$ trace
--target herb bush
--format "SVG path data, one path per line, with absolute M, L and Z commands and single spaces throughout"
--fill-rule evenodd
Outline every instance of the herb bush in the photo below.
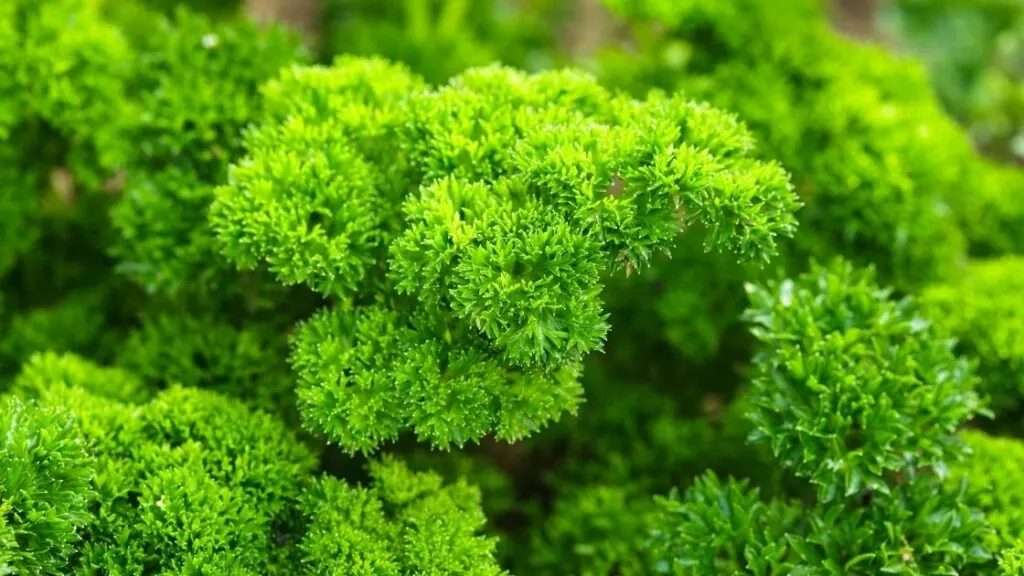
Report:
M 751 574 L 1024 574 L 1024 447 L 1019 423 L 1024 395 L 1024 215 L 1019 171 L 982 158 L 933 92 L 921 63 L 837 36 L 815 0 L 605 0 L 603 17 L 610 33 L 583 54 L 558 44 L 571 7 L 556 2 L 326 2 L 319 51 L 285 28 L 248 22 L 236 3 L 123 0 L 9 0 L 0 11 L 0 574 L 319 574 Z

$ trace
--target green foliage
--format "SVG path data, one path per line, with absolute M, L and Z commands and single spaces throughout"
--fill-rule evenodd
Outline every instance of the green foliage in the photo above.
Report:
M 66 165 L 84 185 L 99 185 L 122 160 L 117 154 L 118 111 L 130 70 L 132 54 L 127 38 L 111 23 L 103 18 L 101 3 L 82 0 L 50 0 L 43 2 L 16 0 L 2 11 L 12 34 L 9 52 L 4 56 L 5 76 L 14 79 L 10 100 L 12 108 L 21 112 L 0 125 L 0 136 L 18 135 L 20 142 L 32 142 L 40 153 L 44 170 Z
M 795 569 L 786 537 L 801 521 L 802 511 L 798 505 L 779 502 L 763 503 L 756 488 L 752 488 L 744 481 L 727 480 L 724 484 L 715 474 L 709 473 L 696 481 L 680 500 L 676 494 L 658 501 L 663 511 L 650 545 L 656 572 L 688 575 L 720 573 L 739 574 L 784 574 Z
M 605 0 L 607 15 L 593 2 L 424 0 L 323 2 L 315 39 L 245 19 L 234 0 L 15 0 L 0 3 L 0 431 L 0 574 L 144 575 L 517 574 L 988 575 L 1021 572 L 1020 452 L 1020 255 L 1024 253 L 1021 171 L 976 157 L 967 135 L 944 113 L 921 64 L 835 35 L 819 0 Z M 334 62 L 313 65 L 301 45 L 319 48 Z M 994 400 L 995 422 L 980 422 L 988 396 Z
M 983 512 L 992 530 L 986 543 L 986 549 L 997 551 L 1011 548 L 1024 534 L 1024 516 L 1022 504 L 1024 500 L 1021 478 L 1024 473 L 1024 445 L 1017 439 L 994 437 L 979 431 L 966 431 L 962 435 L 972 454 L 965 460 L 952 467 L 949 483 L 965 483 L 967 487 L 965 498 L 969 505 Z
M 6 372 L 13 372 L 36 352 L 51 351 L 83 352 L 91 346 L 102 339 L 105 320 L 98 295 L 94 293 L 72 295 L 51 306 L 32 309 L 15 314 L 8 319 L 4 336 L 0 340 L 0 355 Z
M 315 460 L 276 420 L 248 410 L 227 398 L 194 389 L 173 388 L 161 393 L 123 424 L 120 453 L 108 455 L 106 473 L 95 481 L 102 488 L 99 520 L 83 550 L 82 567 L 124 566 L 134 570 L 154 561 L 165 570 L 185 570 L 211 563 L 255 573 L 269 573 L 282 553 L 275 539 L 276 526 L 287 523 L 302 482 Z
M 636 493 L 629 487 L 592 483 L 569 490 L 556 501 L 553 508 L 531 536 L 530 557 L 521 573 L 554 575 L 567 573 L 591 576 L 605 574 L 637 575 L 649 573 L 649 562 L 644 551 L 654 520 L 655 505 L 650 496 Z
M 52 189 L 57 197 L 67 200 L 70 195 L 98 188 L 123 160 L 117 155 L 118 104 L 122 101 L 131 58 L 130 46 L 118 29 L 102 18 L 98 3 L 81 0 L 11 0 L 0 9 L 0 104 L 0 216 L 4 224 L 0 229 L 0 274 L 6 273 L 38 240 L 44 211 L 43 197 Z
M 962 351 L 978 361 L 982 390 L 992 398 L 994 408 L 1001 412 L 1019 406 L 1024 394 L 1024 320 L 1018 298 L 1024 289 L 1024 259 L 1012 255 L 999 258 L 976 261 L 957 279 L 930 287 L 921 295 L 929 315 L 955 335 Z
M 738 316 L 747 301 L 742 288 L 745 281 L 763 276 L 768 270 L 756 264 L 741 264 L 701 249 L 702 240 L 699 234 L 690 234 L 680 239 L 668 257 L 657 260 L 651 269 L 637 277 L 611 278 L 606 294 L 616 331 L 620 336 L 620 346 L 615 352 L 628 358 L 631 352 L 635 355 L 663 343 L 686 360 L 699 363 L 706 362 L 723 352 L 730 350 L 738 324 Z M 628 338 L 621 335 L 624 330 L 632 331 Z M 695 278 L 707 279 L 696 283 Z
M 233 168 L 229 184 L 219 188 L 210 216 L 225 255 L 244 270 L 265 267 L 283 284 L 303 284 L 340 302 L 299 327 L 292 361 L 300 377 L 299 400 L 309 429 L 325 433 L 348 451 L 369 451 L 408 427 L 437 446 L 460 445 L 493 430 L 501 440 L 517 440 L 576 407 L 580 391 L 576 380 L 582 356 L 600 347 L 608 328 L 599 296 L 603 269 L 641 269 L 686 226 L 706 226 L 705 246 L 760 261 L 774 254 L 777 237 L 792 233 L 796 203 L 784 174 L 777 166 L 748 159 L 752 138 L 733 117 L 706 106 L 657 95 L 641 102 L 603 90 L 589 77 L 569 70 L 529 75 L 496 66 L 468 71 L 443 87 L 431 90 L 404 68 L 381 61 L 344 58 L 330 68 L 291 69 L 265 89 L 270 120 L 247 134 L 249 155 Z
M 741 481 L 729 480 L 724 483 L 713 475 L 707 475 L 690 488 L 680 500 L 676 494 L 661 500 L 662 518 L 652 541 L 652 555 L 659 572 L 684 575 L 717 573 L 758 574 L 868 575 L 873 574 L 958 574 L 962 570 L 978 570 L 989 557 L 982 548 L 979 535 L 986 533 L 978 516 L 962 503 L 963 493 L 943 489 L 934 476 L 910 477 L 890 495 L 876 494 L 865 503 L 820 504 L 811 510 L 795 502 L 776 500 L 765 503 L 759 499 L 759 493 Z
M 884 281 L 907 289 L 950 272 L 963 251 L 961 235 L 948 205 L 967 186 L 973 154 L 968 142 L 941 110 L 918 63 L 892 57 L 877 48 L 846 41 L 829 29 L 819 1 L 805 0 L 766 2 L 759 0 L 733 0 L 711 4 L 665 0 L 605 0 L 632 25 L 634 41 L 641 43 L 639 60 L 620 50 L 607 53 L 601 75 L 605 81 L 640 91 L 652 86 L 681 91 L 736 112 L 760 139 L 759 153 L 778 160 L 792 173 L 798 194 L 807 206 L 800 212 L 801 227 L 794 246 L 797 254 L 826 259 L 840 254 L 857 264 L 873 264 Z
M 480 509 L 479 490 L 463 481 L 445 485 L 438 474 L 413 472 L 400 462 L 386 458 L 369 465 L 372 482 L 368 487 L 354 487 L 335 479 L 326 478 L 319 481 L 303 499 L 303 509 L 309 520 L 308 534 L 302 543 L 307 575 L 359 574 L 473 574 L 498 576 L 505 573 L 492 561 L 495 539 L 475 535 L 486 521 Z
M 136 404 L 146 401 L 151 395 L 152 390 L 134 375 L 119 369 L 102 367 L 73 354 L 59 354 L 51 351 L 32 355 L 22 366 L 20 371 L 14 381 L 13 388 L 17 394 L 34 398 L 44 398 L 55 390 L 60 391 L 78 389 L 95 396 L 128 404 Z
M 300 483 L 313 465 L 312 456 L 288 435 L 280 423 L 212 393 L 177 387 L 168 389 L 134 410 L 110 397 L 96 396 L 82 388 L 76 380 L 93 389 L 109 387 L 116 372 L 90 366 L 72 358 L 40 358 L 21 378 L 27 386 L 37 385 L 42 403 L 69 406 L 81 421 L 79 432 L 96 457 L 96 472 L 92 485 L 99 499 L 93 522 L 88 528 L 77 565 L 77 574 L 113 570 L 137 571 L 148 565 L 174 571 L 195 570 L 208 564 L 266 573 L 276 553 L 271 526 L 287 518 L 288 509 L 297 498 Z
M 143 317 L 141 327 L 130 335 L 118 352 L 117 364 L 154 386 L 178 385 L 211 389 L 226 395 L 243 399 L 264 410 L 292 414 L 294 379 L 287 363 L 287 341 L 274 326 L 256 323 L 238 328 L 208 315 L 165 314 Z
M 1014 0 L 944 0 L 938 1 L 900 0 L 887 4 L 881 15 L 881 25 L 896 42 L 922 59 L 927 66 L 937 93 L 951 113 L 965 125 L 971 134 L 988 153 L 1006 160 L 1024 160 L 1024 115 L 1020 112 L 1024 99 L 1024 90 L 1021 85 L 1024 75 L 1021 59 L 1024 55 L 1024 7 Z
M 73 357 L 37 357 L 19 378 L 19 388 L 35 390 L 44 405 L 67 406 L 79 421 L 77 429 L 96 460 L 96 472 L 91 483 L 99 501 L 85 535 L 75 573 L 87 574 L 111 570 L 139 571 L 146 565 L 177 572 L 195 570 L 208 564 L 267 574 L 280 554 L 272 537 L 278 523 L 287 521 L 294 508 L 303 480 L 315 464 L 311 454 L 292 437 L 279 422 L 211 392 L 174 387 L 161 392 L 135 408 L 115 398 L 135 396 L 125 390 L 137 382 L 123 373 L 93 366 Z
M 94 496 L 90 489 L 90 481 L 96 465 L 74 432 L 73 418 L 60 407 L 44 407 L 12 397 L 0 398 L 0 574 L 63 574 L 73 553 L 81 540 L 79 531 L 91 522 L 89 507 Z
M 762 347 L 755 362 L 748 417 L 755 427 L 751 441 L 768 443 L 784 468 L 808 480 L 815 493 L 798 504 L 775 498 L 766 503 L 743 481 L 720 482 L 714 475 L 704 477 L 685 493 L 662 501 L 663 516 L 653 544 L 657 563 L 665 571 L 682 574 L 728 573 L 757 574 L 956 574 L 989 561 L 996 547 L 985 547 L 988 531 L 965 484 L 945 480 L 951 466 L 956 466 L 966 452 L 956 431 L 966 420 L 983 411 L 968 362 L 953 355 L 951 340 L 924 320 L 912 299 L 895 300 L 875 283 L 873 272 L 839 261 L 828 267 L 816 265 L 796 278 L 748 288 L 751 304 L 745 316 Z
M 113 210 L 112 221 L 119 237 L 111 250 L 121 271 L 150 290 L 173 291 L 219 288 L 226 281 L 205 217 L 216 184 L 224 179 L 229 163 L 241 153 L 241 130 L 260 116 L 259 86 L 286 66 L 303 57 L 297 39 L 279 27 L 264 31 L 254 24 L 238 21 L 219 23 L 180 10 L 171 18 L 148 16 L 148 33 L 139 39 L 137 49 L 138 69 L 133 73 L 123 144 L 134 148 L 129 156 L 122 199 Z
M 199 12 L 203 12 L 221 16 L 229 16 L 235 14 L 239 10 L 242 0 L 144 0 L 145 4 L 155 9 L 161 10 L 165 12 L 172 13 L 182 6 L 186 6 L 190 9 Z
M 481 506 L 489 523 L 487 533 L 498 533 L 499 527 L 496 522 L 504 515 L 514 513 L 517 506 L 516 488 L 512 479 L 493 456 L 488 456 L 486 446 L 478 446 L 476 451 L 438 451 L 426 446 L 422 446 L 403 455 L 404 460 L 410 469 L 417 472 L 432 472 L 440 475 L 447 481 L 463 480 L 479 488 L 481 495 Z
M 552 433 L 558 439 L 557 448 L 566 461 L 558 473 L 558 484 L 567 484 L 565 491 L 572 492 L 576 484 L 597 483 L 613 486 L 628 484 L 641 491 L 661 492 L 676 486 L 689 472 L 695 475 L 714 463 L 717 457 L 712 451 L 724 445 L 722 426 L 708 418 L 683 415 L 669 395 L 658 393 L 638 384 L 625 398 L 618 383 L 596 382 L 592 376 L 587 382 L 587 402 L 582 406 L 578 417 L 557 427 Z M 544 445 L 544 437 L 538 439 L 538 450 L 554 449 Z
M 22 475 L 6 474 L 1 508 L 15 511 L 4 516 L 19 544 L 10 559 L 19 567 L 22 556 L 45 566 L 41 544 L 55 548 L 53 561 L 65 561 L 77 549 L 72 565 L 76 574 L 129 573 L 150 569 L 192 574 L 328 574 L 360 572 L 359 566 L 390 567 L 391 573 L 503 573 L 493 561 L 495 538 L 477 534 L 485 523 L 478 489 L 460 480 L 446 485 L 436 473 L 414 472 L 390 457 L 370 465 L 372 484 L 364 488 L 333 478 L 313 478 L 314 457 L 276 417 L 251 410 L 231 398 L 209 391 L 173 386 L 148 397 L 138 391 L 142 382 L 122 370 L 100 367 L 74 356 L 50 354 L 33 357 L 16 381 L 15 391 L 40 403 L 29 424 L 20 424 L 26 409 L 13 399 L 3 421 L 11 425 L 2 455 L 11 473 L 36 464 L 42 471 L 29 469 Z M 34 495 L 30 473 L 55 475 L 53 495 Z M 44 508 L 52 499 L 54 512 L 25 517 L 25 505 Z M 95 503 L 88 514 L 84 509 L 87 495 Z M 65 491 L 79 498 L 65 502 Z M 73 475 L 63 469 L 74 463 Z M 57 407 L 67 408 L 72 420 Z M 86 460 L 85 449 L 96 459 Z
M 968 238 L 972 257 L 990 257 L 1008 254 L 1024 254 L 1024 186 L 1024 174 L 1018 169 L 993 163 L 984 163 L 977 167 L 976 178 L 970 193 L 961 195 L 952 202 Z
M 1019 576 L 1024 573 L 1024 543 L 1017 541 L 1012 547 L 1007 549 L 999 559 L 1000 576 Z
M 24 153 L 4 139 L 0 139 L 0 220 L 5 223 L 0 232 L 0 274 L 6 273 L 16 262 L 18 258 L 32 247 L 38 236 L 38 221 L 40 209 L 38 200 L 23 192 L 36 188 L 39 175 L 25 170 L 23 165 L 27 163 Z M 0 36 L 5 34 L 0 30 Z
M 321 14 L 324 51 L 331 56 L 342 54 L 374 55 L 401 62 L 431 82 L 442 82 L 468 68 L 488 65 L 497 61 L 506 65 L 535 70 L 551 67 L 558 58 L 552 46 L 557 42 L 558 26 L 571 17 L 571 10 L 559 0 L 406 0 L 391 2 L 376 2 L 372 0 L 323 0 Z
M 519 547 L 512 547 L 510 562 L 515 572 L 525 574 L 650 574 L 653 560 L 646 546 L 658 516 L 654 495 L 686 486 L 708 468 L 727 474 L 743 474 L 774 495 L 782 486 L 769 452 L 745 442 L 751 428 L 743 417 L 748 405 L 745 393 L 726 405 L 727 398 L 716 397 L 721 388 L 704 389 L 708 384 L 691 372 L 672 381 L 672 390 L 655 391 L 641 381 L 610 378 L 605 359 L 593 359 L 586 372 L 587 400 L 576 418 L 563 422 L 526 444 L 532 452 L 523 457 L 526 461 L 548 463 L 553 468 L 544 475 L 545 495 L 522 506 L 531 520 L 528 530 L 510 535 Z
M 798 213 L 800 225 L 793 239 L 780 242 L 782 256 L 774 264 L 790 276 L 806 270 L 808 259 L 827 261 L 839 255 L 859 266 L 874 266 L 881 282 L 902 293 L 915 292 L 930 283 L 956 276 L 967 255 L 989 255 L 1015 249 L 1019 232 L 1017 170 L 993 166 L 980 160 L 955 122 L 945 114 L 920 63 L 874 46 L 845 39 L 830 29 L 828 14 L 817 0 L 729 0 L 711 3 L 652 0 L 604 0 L 621 32 L 607 39 L 592 63 L 602 83 L 644 95 L 653 88 L 681 93 L 735 113 L 756 137 L 754 156 L 779 162 L 789 172 L 803 207 Z M 679 241 L 670 258 L 659 259 L 638 285 L 613 286 L 606 297 L 614 311 L 612 324 L 633 334 L 627 341 L 639 351 L 666 346 L 675 359 L 704 364 L 731 353 L 740 362 L 749 351 L 735 321 L 744 306 L 743 283 L 775 276 L 702 251 L 692 235 Z
M 962 447 L 955 430 L 964 422 L 983 411 L 968 361 L 953 354 L 953 341 L 941 331 L 931 328 L 911 299 L 891 300 L 889 291 L 879 288 L 871 271 L 858 271 L 844 261 L 828 267 L 813 266 L 807 274 L 763 287 L 749 286 L 751 306 L 745 315 L 763 348 L 757 358 L 750 418 L 757 429 L 751 439 L 767 442 L 782 463 L 818 486 L 818 496 L 824 503 L 853 496 L 865 490 L 887 494 L 894 471 L 933 469 L 941 476 L 948 460 L 955 460 Z

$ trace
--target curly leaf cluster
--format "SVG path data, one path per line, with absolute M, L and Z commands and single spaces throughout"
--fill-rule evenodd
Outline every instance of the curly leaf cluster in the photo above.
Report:
M 912 299 L 892 300 L 889 291 L 878 287 L 870 270 L 858 270 L 844 261 L 825 267 L 817 265 L 801 276 L 765 286 L 749 286 L 750 307 L 744 316 L 761 345 L 752 392 L 753 407 L 749 416 L 756 428 L 752 439 L 769 443 L 782 464 L 819 486 L 819 497 L 825 502 L 854 495 L 864 490 L 888 493 L 893 483 L 892 475 L 900 471 L 930 469 L 943 476 L 950 461 L 956 460 L 963 447 L 955 432 L 962 423 L 984 410 L 969 361 L 953 353 L 953 340 L 927 322 Z
M 62 408 L 42 406 L 13 397 L 0 398 L 0 525 L 0 574 L 56 574 L 64 570 L 81 540 L 80 531 L 91 522 L 89 508 L 94 496 L 89 485 L 96 463 L 75 433 L 73 417 Z
M 892 574 L 911 575 L 985 573 L 992 555 L 982 546 L 987 530 L 978 512 L 966 505 L 964 491 L 943 487 L 936 476 L 908 476 L 906 483 L 873 500 L 820 503 L 811 508 L 799 502 L 777 499 L 762 501 L 759 490 L 742 480 L 721 481 L 711 472 L 700 478 L 681 498 L 676 493 L 659 500 L 661 511 L 650 545 L 650 555 L 657 572 L 681 575 L 715 574 L 771 575 L 800 574 L 822 576 Z
M 732 251 L 747 259 L 763 260 L 774 254 L 777 238 L 792 233 L 797 203 L 782 169 L 750 158 L 753 142 L 746 129 L 729 114 L 675 97 L 653 96 L 642 102 L 605 90 L 586 74 L 562 70 L 531 75 L 500 67 L 474 68 L 439 88 L 430 88 L 403 67 L 376 59 L 341 58 L 330 68 L 293 68 L 265 88 L 269 119 L 246 135 L 248 156 L 232 168 L 229 184 L 219 187 L 210 217 L 224 254 L 242 269 L 268 269 L 282 284 L 304 284 L 340 302 L 299 328 L 292 360 L 300 376 L 299 397 L 308 423 L 348 450 L 370 450 L 408 428 L 440 447 L 478 439 L 493 429 L 500 438 L 514 440 L 573 410 L 580 398 L 576 376 L 582 356 L 601 347 L 608 327 L 600 296 L 605 269 L 642 269 L 654 254 L 668 250 L 681 230 L 698 225 L 706 229 L 706 248 Z
M 470 574 L 484 576 L 502 576 L 507 574 L 492 560 L 496 539 L 476 535 L 486 521 L 480 509 L 480 494 L 477 488 L 462 481 L 445 485 L 440 476 L 429 472 L 413 472 L 402 462 L 386 457 L 371 464 L 369 470 L 372 480 L 367 487 L 354 487 L 335 479 L 325 478 L 316 483 L 303 500 L 303 510 L 309 519 L 309 528 L 302 546 L 306 561 L 316 568 L 309 574 Z
M 210 391 L 174 386 L 145 397 L 132 389 L 142 382 L 119 369 L 101 367 L 73 355 L 35 355 L 18 377 L 14 388 L 20 397 L 4 400 L 0 457 L 5 469 L 0 484 L 0 567 L 40 574 L 156 571 L 189 574 L 356 574 L 372 567 L 390 574 L 504 574 L 494 562 L 495 538 L 479 535 L 485 523 L 478 489 L 463 481 L 445 484 L 436 473 L 414 472 L 392 457 L 370 462 L 370 485 L 349 484 L 336 478 L 314 476 L 315 456 L 275 416 L 251 410 L 234 399 Z

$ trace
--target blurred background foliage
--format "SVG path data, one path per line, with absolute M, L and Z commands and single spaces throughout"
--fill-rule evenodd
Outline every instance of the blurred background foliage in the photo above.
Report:
M 306 31 L 325 62 L 338 53 L 377 54 L 405 62 L 430 81 L 441 81 L 466 68 L 496 61 L 533 71 L 569 62 L 579 65 L 593 64 L 600 49 L 625 31 L 600 0 L 188 0 L 191 8 L 225 16 L 242 9 L 260 18 L 271 17 L 294 24 Z M 980 149 L 998 161 L 1024 163 L 1024 3 L 1020 0 L 819 0 L 829 11 L 838 30 L 869 42 L 881 43 L 890 50 L 909 54 L 924 62 L 935 90 L 947 110 L 967 129 Z M 688 58 L 684 45 L 666 46 L 662 57 L 677 61 Z M 149 0 L 154 7 L 169 9 L 180 2 L 168 0 Z
M 896 0 L 883 6 L 877 15 L 879 28 L 896 47 L 922 59 L 927 67 L 936 91 L 949 111 L 967 128 L 981 149 L 992 156 L 1005 161 L 1024 162 L 1024 3 L 1019 0 Z

